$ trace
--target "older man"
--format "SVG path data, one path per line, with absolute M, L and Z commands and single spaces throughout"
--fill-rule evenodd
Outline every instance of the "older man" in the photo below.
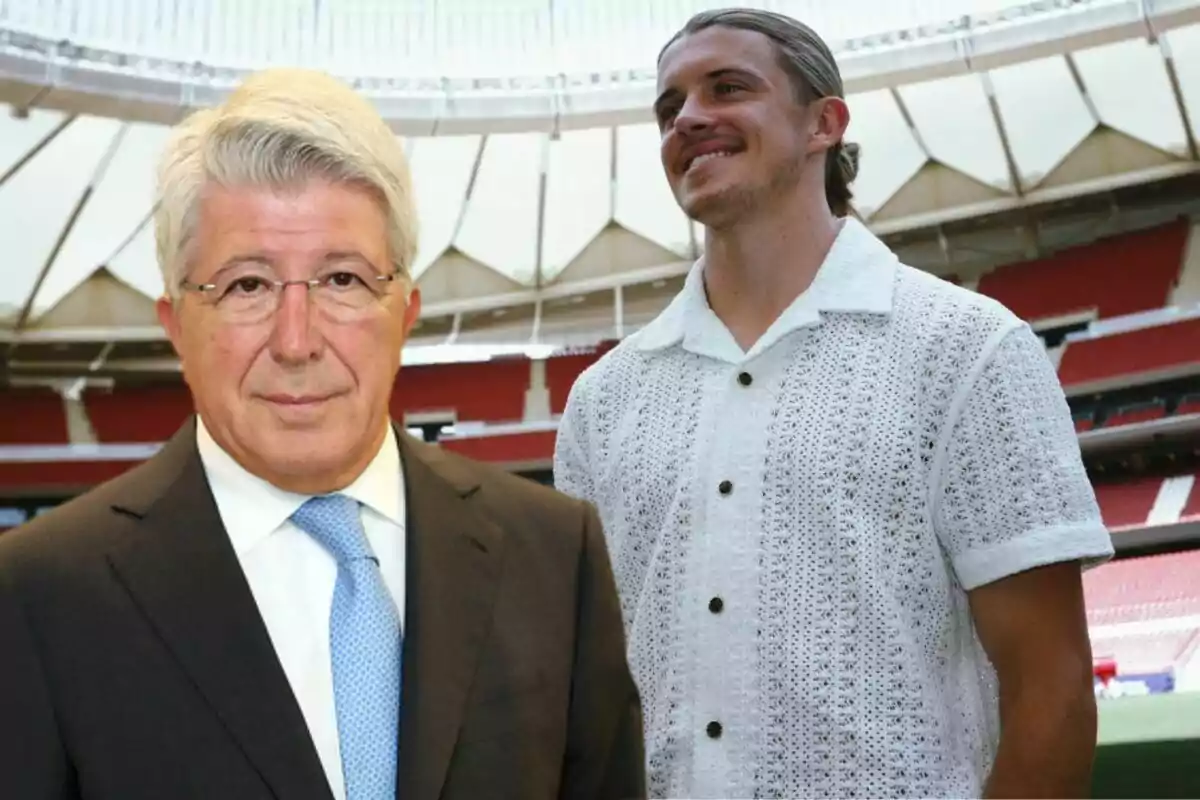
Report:
M 387 410 L 402 347 L 419 310 L 419 295 L 408 274 L 417 245 L 411 187 L 402 148 L 371 106 L 344 86 L 320 74 L 285 71 L 255 75 L 221 107 L 193 115 L 170 141 L 159 170 L 158 252 L 167 293 L 158 306 L 199 412 L 154 459 L 0 540 L 0 792 L 7 798 L 406 798 L 620 798 L 642 796 L 643 755 L 639 699 L 627 666 L 617 596 L 598 519 L 590 507 L 544 488 L 412 441 L 392 424 Z

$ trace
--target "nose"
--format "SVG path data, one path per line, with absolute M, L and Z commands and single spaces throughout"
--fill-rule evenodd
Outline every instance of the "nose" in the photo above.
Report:
M 307 286 L 293 284 L 281 288 L 273 324 L 271 348 L 274 359 L 285 364 L 299 364 L 314 360 L 320 356 L 325 342 L 316 325 Z
M 712 116 L 702 99 L 696 92 L 688 96 L 679 110 L 674 121 L 674 127 L 678 132 L 686 134 L 704 131 L 713 125 Z

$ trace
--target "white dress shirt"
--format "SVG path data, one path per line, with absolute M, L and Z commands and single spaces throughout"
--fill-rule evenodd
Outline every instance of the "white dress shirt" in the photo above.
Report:
M 245 470 L 215 442 L 201 420 L 196 423 L 199 454 L 223 522 L 256 601 L 274 647 L 304 717 L 335 799 L 345 798 L 335 707 L 329 636 L 330 612 L 337 574 L 336 562 L 326 549 L 290 521 L 291 516 L 309 497 L 279 489 Z M 405 612 L 405 498 L 401 460 L 395 436 L 389 433 L 381 449 L 357 480 L 341 492 L 362 503 L 362 518 L 366 535 L 379 561 L 382 576 L 403 621 Z
M 679 296 L 657 320 L 618 345 L 577 380 L 558 432 L 556 487 L 596 503 L 603 519 L 628 630 L 630 660 L 644 706 L 650 796 L 701 798 L 790 797 L 972 797 L 981 792 L 999 740 L 996 678 L 975 633 L 966 592 L 1035 565 L 1079 559 L 1092 564 L 1112 555 L 1058 379 L 1040 341 L 1024 323 L 994 301 L 903 265 L 868 229 L 848 219 L 814 282 L 748 351 L 741 349 L 707 303 L 698 263 Z

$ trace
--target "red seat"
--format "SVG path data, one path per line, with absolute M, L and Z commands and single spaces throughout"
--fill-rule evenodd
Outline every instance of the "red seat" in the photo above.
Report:
M 576 354 L 554 356 L 546 360 L 546 382 L 550 397 L 551 414 L 559 415 L 564 412 L 570 391 L 576 379 L 605 353 L 618 343 L 614 341 L 604 341 L 591 352 Z
M 1200 583 L 1195 576 L 1200 575 L 1200 551 L 1186 551 L 1154 556 L 1113 561 L 1083 573 L 1083 581 L 1089 624 L 1094 626 L 1200 614 Z
M 530 384 L 530 361 L 526 358 L 505 358 L 481 362 L 419 365 L 401 368 L 397 378 L 391 403 L 391 412 L 396 419 L 404 420 L 406 413 L 435 412 L 452 412 L 456 421 L 509 422 L 521 420 L 524 416 L 525 396 Z
M 1165 416 L 1165 404 L 1160 401 L 1152 403 L 1142 404 L 1121 409 L 1107 418 L 1105 422 L 1105 427 L 1115 427 L 1160 419 Z
M 1181 512 L 1180 521 L 1200 520 L 1200 473 L 1197 473 L 1194 480 L 1190 495 Z
M 1102 513 L 1104 523 L 1110 528 L 1118 528 L 1144 526 L 1162 485 L 1162 478 L 1153 477 L 1109 484 L 1099 484 L 1095 486 L 1096 497 Z
M 1064 351 L 1058 372 L 1064 387 L 1182 367 L 1200 363 L 1200 318 L 1185 321 L 1136 330 L 1114 335 L 1068 343 Z
M 1183 398 L 1176 408 L 1176 414 L 1179 415 L 1200 413 L 1200 395 L 1191 395 Z
M 1094 310 L 1102 319 L 1161 308 L 1167 304 L 1181 268 L 1190 225 L 1185 219 L 1174 223 L 1143 231 L 1121 235 L 1063 251 L 1043 259 L 1004 266 L 981 277 L 978 291 L 1002 302 L 1028 322 Z
M 65 444 L 69 442 L 69 431 L 62 397 L 55 391 L 45 388 L 21 388 L 0 389 L 0 445 Z
M 85 391 L 83 401 L 98 441 L 105 443 L 161 443 L 175 434 L 193 412 L 194 408 L 191 395 L 185 384 L 173 384 L 117 387 L 113 390 L 91 389 Z

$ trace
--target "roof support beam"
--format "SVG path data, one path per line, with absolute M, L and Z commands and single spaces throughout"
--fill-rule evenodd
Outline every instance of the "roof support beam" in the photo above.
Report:
M 1200 151 L 1183 92 L 1175 60 L 1166 36 L 1155 35 L 1170 85 L 1175 103 L 1184 131 L 1190 159 L 1194 161 L 1200 161 Z
M 28 296 L 14 325 L 15 330 L 20 331 L 26 326 L 32 314 L 35 303 L 47 277 L 65 243 L 87 204 L 104 177 L 129 128 L 129 122 L 121 126 L 111 139 L 89 182 L 80 195 L 77 201 L 40 270 L 34 285 Z
M 534 286 L 538 289 L 543 288 L 545 277 L 545 223 L 548 173 L 550 154 L 553 143 L 558 137 L 557 131 L 542 138 L 539 168 L 536 210 L 535 271 L 534 278 Z
M 624 338 L 625 333 L 624 316 L 624 289 L 623 285 L 619 284 L 613 288 L 614 296 L 614 337 L 619 340 Z
M 1065 53 L 1064 58 L 1069 72 L 1084 102 L 1086 108 L 1093 121 L 1093 126 L 1101 124 L 1101 119 L 1094 101 L 1083 78 L 1077 63 L 1072 53 Z
M 899 111 L 915 142 L 927 161 L 935 161 L 935 160 L 912 116 L 898 88 L 892 87 L 889 92 Z
M 0 187 L 2 187 L 56 138 L 73 122 L 77 119 L 76 113 L 67 116 L 52 130 L 19 159 L 5 172 L 0 177 Z
M 993 82 L 988 72 L 981 72 L 980 77 L 987 99 L 989 109 L 999 137 L 1011 186 L 1014 194 L 1018 197 L 1023 197 L 1025 193 L 1018 167 L 1013 153 L 1009 136 L 998 102 Z

